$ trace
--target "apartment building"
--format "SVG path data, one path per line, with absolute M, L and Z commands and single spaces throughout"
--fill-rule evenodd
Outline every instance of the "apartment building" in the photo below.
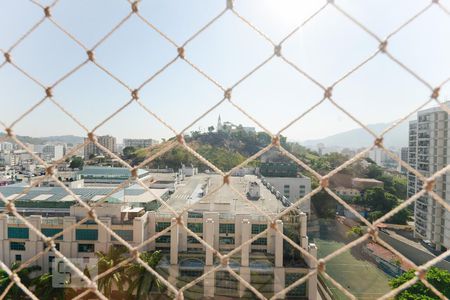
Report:
M 123 146 L 125 147 L 144 148 L 145 148 L 158 144 L 158 141 L 153 139 L 124 139 L 123 142 Z
M 114 153 L 117 153 L 117 147 L 116 138 L 112 136 L 108 135 L 104 135 L 106 136 L 99 136 L 97 137 L 98 143 L 109 150 Z M 93 143 L 88 143 L 84 148 L 84 155 L 85 159 L 88 159 L 93 156 L 102 155 L 107 155 L 102 150 Z M 85 143 L 87 139 L 88 138 L 85 138 Z
M 418 112 L 417 120 L 409 122 L 409 140 L 408 163 L 415 168 L 425 176 L 428 177 L 446 166 L 449 157 L 447 151 L 449 140 L 449 134 L 448 113 L 444 111 L 441 108 L 437 107 L 424 110 Z M 450 247 L 450 214 L 430 196 L 426 195 L 415 201 L 415 232 L 416 236 L 426 240 L 430 240 L 437 250 L 446 249 Z M 444 175 L 436 179 L 434 191 L 446 201 L 449 201 L 450 190 L 450 178 Z M 412 196 L 423 187 L 423 183 L 418 180 L 414 174 L 408 172 L 408 197 Z

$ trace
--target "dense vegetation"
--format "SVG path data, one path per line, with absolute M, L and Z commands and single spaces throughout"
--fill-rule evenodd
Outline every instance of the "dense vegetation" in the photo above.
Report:
M 368 167 L 359 166 L 343 171 L 355 177 L 372 178 L 382 181 L 385 186 L 379 187 L 369 188 L 363 191 L 362 196 L 344 198 L 347 203 L 357 205 L 365 210 L 369 212 L 367 217 L 370 222 L 374 221 L 393 209 L 404 201 L 406 197 L 406 180 L 405 176 L 399 174 L 391 173 L 387 171 L 368 160 Z M 320 192 L 312 197 L 312 203 L 314 204 L 319 217 L 328 218 L 334 218 L 336 210 L 337 201 L 325 192 Z M 412 208 L 409 207 L 399 212 L 386 222 L 400 224 L 405 224 L 410 218 L 413 213 Z
M 226 171 L 243 162 L 247 158 L 265 147 L 271 143 L 271 137 L 267 134 L 263 132 L 253 133 L 249 133 L 239 127 L 236 131 L 228 132 L 211 132 L 202 133 L 195 131 L 184 137 L 187 144 L 201 155 L 220 169 Z M 198 167 L 201 170 L 211 169 L 202 163 L 194 156 L 182 147 L 177 146 L 148 164 L 150 168 L 167 168 L 178 169 L 183 164 L 187 165 L 191 164 Z M 134 165 L 138 164 L 154 153 L 156 153 L 166 144 L 164 143 L 148 149 L 136 149 L 132 147 L 126 147 L 123 152 L 123 157 Z M 287 146 L 286 138 L 282 137 L 281 142 L 282 146 Z M 256 166 L 259 162 L 259 159 L 251 164 Z
M 427 281 L 448 298 L 450 297 L 450 274 L 447 270 L 443 270 L 435 267 L 431 267 L 428 271 L 426 275 Z M 437 299 L 441 299 L 436 295 L 421 282 L 420 281 L 398 294 L 395 298 L 400 300 Z M 415 270 L 411 270 L 407 272 L 396 278 L 392 279 L 389 283 L 392 288 L 396 288 L 415 277 Z

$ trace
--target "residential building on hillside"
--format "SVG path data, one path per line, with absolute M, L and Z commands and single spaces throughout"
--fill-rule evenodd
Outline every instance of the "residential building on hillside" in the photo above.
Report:
M 99 136 L 97 137 L 98 143 L 109 150 L 114 153 L 117 153 L 117 149 L 116 138 L 112 136 L 108 135 L 104 136 Z M 84 155 L 85 159 L 89 159 L 93 156 L 104 155 L 108 155 L 105 153 L 98 147 L 93 143 L 88 143 L 84 148 Z M 88 138 L 85 138 L 85 143 L 87 139 Z
M 409 122 L 409 150 L 408 163 L 426 177 L 428 177 L 445 167 L 449 161 L 450 152 L 447 150 L 450 146 L 449 142 L 449 117 L 447 112 L 438 107 L 419 111 L 417 115 L 417 120 Z M 450 213 L 430 196 L 424 195 L 415 201 L 415 235 L 423 239 L 430 240 L 437 250 L 441 250 L 450 248 Z M 434 191 L 447 202 L 450 200 L 450 178 L 445 174 L 435 179 Z M 423 183 L 414 174 L 409 172 L 408 175 L 408 197 L 412 196 L 423 188 Z
M 146 148 L 157 144 L 158 144 L 158 141 L 153 139 L 130 139 L 128 138 L 123 140 L 123 147 Z

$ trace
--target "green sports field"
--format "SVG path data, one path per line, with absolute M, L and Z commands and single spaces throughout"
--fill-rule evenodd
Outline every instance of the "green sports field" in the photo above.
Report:
M 339 256 L 334 258 L 326 264 L 326 272 L 359 299 L 375 299 L 390 291 L 388 284 L 389 276 L 372 264 L 366 261 L 358 259 L 351 254 L 349 250 Z M 318 256 L 323 257 L 337 250 L 345 245 L 344 243 L 317 238 L 314 240 L 318 247 Z M 328 286 L 338 299 L 346 299 L 348 298 L 330 283 L 329 282 Z

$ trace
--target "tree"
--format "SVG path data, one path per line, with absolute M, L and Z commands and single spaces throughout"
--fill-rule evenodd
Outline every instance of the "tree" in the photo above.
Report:
M 212 133 L 214 130 L 215 129 L 214 126 L 210 126 L 207 128 L 209 133 Z
M 53 275 L 50 273 L 45 273 L 33 279 L 31 284 L 34 288 L 34 293 L 39 299 L 46 300 L 59 300 L 70 299 L 76 296 L 76 294 L 74 290 L 70 288 L 54 288 L 52 284 L 53 279 Z
M 366 174 L 368 178 L 372 178 L 376 179 L 383 175 L 383 169 L 374 163 L 370 165 L 369 166 L 367 170 L 367 174 Z
M 132 159 L 134 157 L 136 150 L 136 148 L 131 146 L 129 146 L 125 147 L 122 151 L 123 151 L 123 155 L 124 159 Z
M 74 155 L 71 159 L 71 161 L 69 167 L 72 169 L 82 169 L 84 165 L 84 161 L 81 157 L 75 156 Z
M 426 275 L 427 281 L 448 298 L 450 295 L 450 274 L 448 271 L 440 269 L 435 267 L 431 267 L 428 271 Z M 396 299 L 403 300 L 435 299 L 439 299 L 439 297 L 426 287 L 422 282 L 418 281 L 417 283 L 405 290 L 400 293 L 396 296 Z M 396 288 L 415 277 L 414 270 L 411 270 L 389 281 L 389 285 L 393 288 Z
M 41 267 L 37 266 L 30 266 L 21 269 L 17 273 L 20 279 L 21 283 L 23 283 L 26 287 L 30 287 L 33 279 L 30 277 L 33 272 L 41 270 Z M 6 295 L 5 299 L 12 299 L 16 300 L 23 299 L 27 299 L 29 298 L 20 287 L 14 284 L 9 290 Z M 5 270 L 0 270 L 0 295 L 3 293 L 10 283 L 11 281 L 8 274 Z M 20 262 L 13 262 L 10 269 L 13 271 L 20 268 Z
M 128 278 L 126 274 L 125 267 L 123 266 L 117 269 L 113 272 L 109 273 L 98 280 L 98 287 L 101 291 L 107 298 L 111 299 L 113 288 L 117 288 L 119 294 L 123 294 L 125 284 L 128 283 Z M 124 247 L 117 247 L 111 246 L 107 253 L 100 251 L 95 253 L 98 259 L 98 274 L 101 274 L 114 267 L 120 263 L 125 259 L 125 254 L 129 251 Z
M 141 300 L 148 299 L 152 299 L 150 293 L 155 287 L 159 293 L 166 287 L 151 273 L 143 266 L 137 263 L 133 263 L 127 270 L 127 273 L 130 279 L 130 284 L 127 292 L 131 298 Z M 155 269 L 162 257 L 162 253 L 159 251 L 152 252 L 145 252 L 140 255 L 140 259 L 153 269 Z
M 354 226 L 350 228 L 347 233 L 347 236 L 351 237 L 352 236 L 362 236 L 364 232 L 361 226 Z

